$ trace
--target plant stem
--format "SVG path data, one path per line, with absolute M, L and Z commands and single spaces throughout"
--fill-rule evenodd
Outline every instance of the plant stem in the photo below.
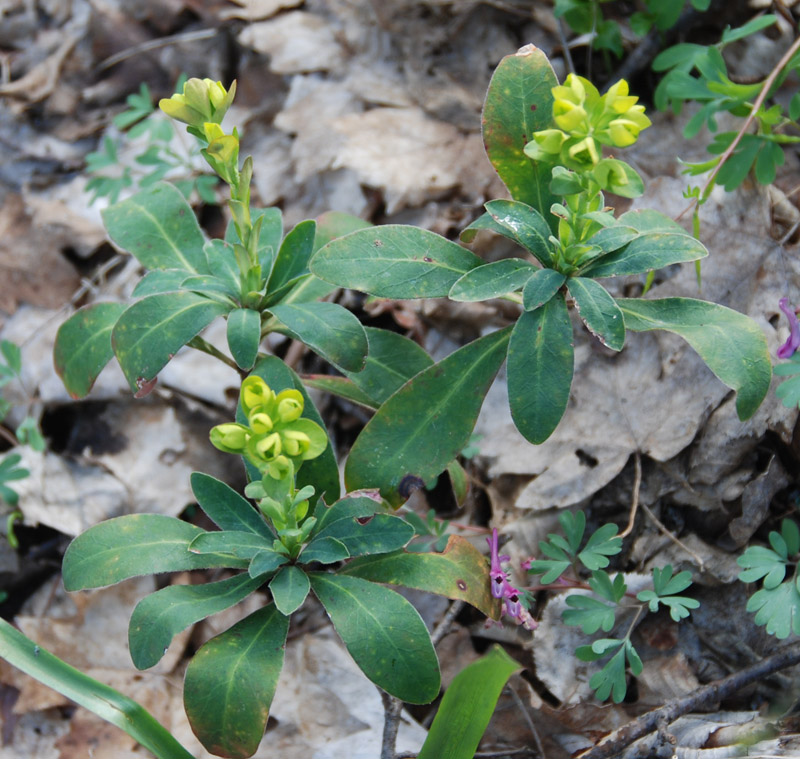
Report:
M 234 361 L 198 335 L 187 343 L 187 346 L 205 353 L 221 361 L 235 370 L 241 375 L 245 376 L 244 372 L 238 367 Z
M 734 139 L 722 155 L 719 161 L 699 193 L 675 219 L 678 220 L 695 206 L 702 197 L 709 191 L 722 167 L 733 153 L 750 125 L 755 118 L 756 114 L 764 101 L 776 78 L 800 48 L 800 37 L 798 37 L 766 78 L 759 94 L 755 101 L 747 118 Z

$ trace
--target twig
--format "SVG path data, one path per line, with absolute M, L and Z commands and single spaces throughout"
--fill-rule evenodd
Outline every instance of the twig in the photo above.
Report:
M 704 561 L 701 556 L 691 549 L 671 532 L 645 504 L 642 504 L 642 508 L 648 516 L 662 533 L 690 555 L 697 562 L 699 570 L 704 572 L 705 566 Z
M 509 685 L 509 690 L 516 705 L 521 712 L 526 723 L 533 737 L 536 751 L 535 755 L 541 759 L 545 759 L 545 753 L 539 736 L 534 723 L 522 699 L 513 686 Z
M 632 743 L 657 729 L 659 725 L 667 725 L 688 712 L 722 700 L 744 687 L 781 669 L 797 664 L 800 660 L 800 641 L 780 649 L 776 653 L 745 669 L 702 687 L 687 695 L 673 700 L 661 707 L 645 714 L 613 732 L 599 744 L 579 755 L 579 759 L 607 759 L 620 753 Z
M 699 193 L 675 219 L 679 220 L 698 203 L 698 199 L 703 197 L 713 184 L 720 170 L 733 153 L 747 130 L 754 119 L 756 114 L 766 97 L 772 85 L 782 70 L 800 48 L 800 37 L 798 37 L 780 60 L 766 79 L 754 103 L 748 116 L 732 142 L 721 156 L 719 161 Z
M 395 749 L 399 724 L 403 703 L 400 699 L 389 695 L 386 691 L 380 690 L 385 712 L 384 727 L 380 759 L 401 759 L 395 756 Z M 452 603 L 442 619 L 431 635 L 431 641 L 435 647 L 444 637 L 458 614 L 466 603 L 458 599 Z M 416 756 L 412 752 L 411 756 Z
M 566 36 L 563 20 L 560 16 L 557 20 L 557 25 L 559 37 L 563 52 L 567 69 L 569 73 L 575 73 L 575 68 L 568 42 Z
M 626 529 L 619 533 L 618 537 L 623 538 L 627 537 L 631 532 L 633 528 L 639 504 L 639 497 L 642 473 L 641 466 L 641 454 L 637 449 L 634 454 L 634 464 L 635 470 L 632 494 L 632 500 L 629 519 Z
M 380 692 L 385 712 L 384 728 L 382 740 L 380 759 L 395 759 L 395 750 L 396 742 L 403 702 L 398 698 L 392 696 L 382 690 Z
M 126 59 L 136 56 L 140 53 L 168 46 L 174 43 L 196 41 L 213 37 L 218 34 L 218 29 L 204 29 L 196 31 L 184 32 L 146 41 L 123 50 L 103 60 L 96 68 L 100 71 L 109 68 Z
M 431 635 L 431 640 L 434 646 L 438 645 L 448 632 L 453 622 L 464 606 L 465 602 L 461 600 L 457 600 L 452 603 L 442 619 L 436 627 Z

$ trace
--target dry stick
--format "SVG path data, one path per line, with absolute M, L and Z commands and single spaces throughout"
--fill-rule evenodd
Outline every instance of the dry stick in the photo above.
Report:
M 688 712 L 715 702 L 721 701 L 747 685 L 771 674 L 785 667 L 792 666 L 800 662 L 800 641 L 784 647 L 774 654 L 738 672 L 704 686 L 685 696 L 675 699 L 661 707 L 645 714 L 608 735 L 601 743 L 579 755 L 578 759 L 606 759 L 620 753 L 632 743 L 657 729 L 659 723 L 669 724 Z
M 109 57 L 96 66 L 101 71 L 111 67 L 122 61 L 135 56 L 142 52 L 146 52 L 176 43 L 196 41 L 213 37 L 220 32 L 216 29 L 204 29 L 195 31 L 183 32 L 151 40 L 132 46 Z
M 546 757 L 540 737 L 533 721 L 522 699 L 513 686 L 509 684 L 508 688 L 516 705 L 521 712 L 534 740 L 535 750 L 531 752 L 540 759 L 546 759 Z
M 631 532 L 633 528 L 639 504 L 639 497 L 642 473 L 641 464 L 641 454 L 637 449 L 634 454 L 634 459 L 635 471 L 633 488 L 632 493 L 632 501 L 629 519 L 627 526 L 624 531 L 620 532 L 618 537 L 623 538 L 627 537 Z
M 705 570 L 705 563 L 701 556 L 691 549 L 671 532 L 645 504 L 642 504 L 642 508 L 660 531 L 682 549 L 695 559 L 701 572 Z
M 800 48 L 800 37 L 798 37 L 780 60 L 766 79 L 751 109 L 750 113 L 734 139 L 722 155 L 719 162 L 703 186 L 700 192 L 676 218 L 676 220 L 680 219 L 698 203 L 698 199 L 704 196 L 706 192 L 712 185 L 722 167 L 730 157 L 738 145 L 750 125 L 753 121 L 758 110 L 762 104 L 775 80 L 785 66 Z
M 384 727 L 380 759 L 395 759 L 395 749 L 400 717 L 403 703 L 399 698 L 391 696 L 381 689 L 380 692 L 385 712 Z M 457 615 L 465 605 L 465 601 L 457 600 L 452 603 L 444 616 L 431 635 L 431 640 L 434 646 L 442 640 L 449 630 Z

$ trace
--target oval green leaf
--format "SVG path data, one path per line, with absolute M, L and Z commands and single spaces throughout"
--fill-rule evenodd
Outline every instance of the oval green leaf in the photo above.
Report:
M 367 337 L 359 321 L 350 311 L 335 303 L 320 302 L 285 304 L 270 307 L 270 311 L 285 327 L 277 329 L 304 343 L 326 360 L 343 371 L 359 371 L 363 368 L 368 347 Z
M 523 202 L 512 200 L 494 200 L 486 203 L 485 207 L 497 224 L 505 230 L 505 236 L 516 241 L 520 245 L 530 252 L 544 267 L 552 268 L 554 264 L 552 246 L 549 240 L 551 230 L 544 216 L 539 211 Z
M 107 231 L 113 242 L 130 253 L 147 269 L 182 269 L 189 272 L 207 273 L 206 260 L 203 250 L 205 239 L 192 209 L 179 190 L 169 183 L 161 182 L 107 208 L 102 214 Z
M 323 537 L 312 540 L 303 550 L 299 557 L 299 561 L 302 563 L 318 562 L 324 564 L 336 563 L 350 557 L 350 553 L 342 542 L 332 537 Z
M 580 317 L 590 332 L 596 336 L 604 345 L 613 350 L 618 351 L 622 349 L 625 339 L 625 325 L 622 313 L 612 297 L 605 288 L 594 280 L 580 277 L 574 277 L 569 280 L 568 286 L 570 294 L 574 299 Z
M 451 536 L 443 553 L 412 553 L 404 551 L 362 557 L 349 562 L 337 574 L 359 577 L 374 582 L 400 585 L 444 596 L 454 600 L 463 600 L 493 619 L 500 619 L 501 608 L 499 600 L 492 597 L 490 590 L 489 566 L 485 556 L 466 539 L 459 536 Z
M 227 319 L 227 341 L 233 358 L 241 369 L 249 371 L 255 363 L 261 338 L 261 318 L 259 312 L 251 309 L 238 308 L 230 312 Z
M 763 400 L 769 388 L 772 373 L 771 362 L 765 336 L 756 323 L 747 316 L 718 304 L 687 298 L 666 298 L 655 300 L 629 299 L 616 299 L 622 311 L 627 329 L 638 331 L 661 329 L 673 332 L 686 340 L 721 381 L 736 391 L 736 408 L 739 418 L 744 421 L 753 415 Z
M 369 554 L 387 553 L 403 547 L 414 537 L 414 529 L 407 521 L 391 515 L 377 514 L 364 523 L 353 517 L 337 520 L 330 523 L 317 533 L 316 538 L 332 537 L 341 542 L 347 549 L 350 555 L 354 557 Z
M 174 292 L 180 289 L 180 285 L 187 277 L 187 271 L 179 269 L 167 269 L 165 270 L 154 270 L 147 272 L 141 280 L 136 285 L 132 293 L 132 298 L 139 298 L 167 292 Z
M 523 290 L 523 305 L 526 311 L 532 311 L 538 309 L 550 300 L 566 281 L 566 276 L 555 270 L 546 268 L 536 271 L 526 284 Z
M 435 233 L 415 227 L 400 225 L 388 225 L 356 231 L 331 241 L 317 252 L 311 260 L 310 269 L 318 277 L 339 286 L 353 288 L 376 296 L 390 298 L 416 298 L 445 297 L 456 280 L 467 271 L 481 265 L 483 261 L 471 252 Z
M 201 555 L 190 553 L 189 544 L 204 531 L 195 526 L 172 517 L 154 514 L 136 514 L 118 517 L 102 522 L 86 531 L 72 541 L 65 554 L 62 569 L 64 586 L 69 591 L 108 586 L 132 577 L 157 573 L 217 567 L 242 567 L 248 564 L 228 557 L 210 554 Z
M 483 109 L 482 130 L 484 143 L 489 159 L 513 198 L 528 204 L 540 212 L 554 231 L 556 220 L 550 213 L 550 207 L 558 199 L 548 190 L 553 166 L 530 160 L 524 153 L 524 147 L 532 138 L 532 133 L 552 127 L 553 87 L 559 85 L 552 67 L 544 52 L 528 44 L 515 54 L 504 57 L 495 70 L 489 85 Z
M 543 306 L 535 311 L 525 311 L 515 325 L 509 342 L 507 367 L 509 402 L 512 418 L 517 428 L 526 439 L 535 444 L 543 443 L 553 432 L 564 414 L 568 401 L 573 372 L 573 339 L 572 328 L 564 297 L 559 293 Z
M 175 353 L 216 318 L 230 311 L 230 307 L 188 291 L 182 291 L 145 297 L 128 308 L 119 318 L 112 332 L 112 343 L 114 351 L 132 390 L 139 393 L 147 383 L 155 378 L 160 370 L 171 360 Z
M 54 362 L 56 371 L 71 396 L 76 399 L 85 397 L 90 391 L 97 377 L 113 356 L 111 333 L 118 319 L 125 309 L 125 305 L 116 303 L 96 303 L 80 309 L 62 324 L 57 332 L 54 350 Z
M 424 482 L 441 473 L 467 444 L 485 396 L 504 358 L 511 327 L 506 327 L 466 345 L 414 377 L 384 403 L 359 436 L 352 448 L 345 469 L 345 480 L 349 490 L 379 487 L 384 498 L 398 507 L 409 495 L 401 493 L 409 479 Z
M 285 643 L 290 621 L 271 604 L 250 615 L 201 647 L 188 666 L 184 684 L 184 707 L 193 731 L 208 751 L 219 756 L 243 759 L 254 754 L 264 734 L 270 708 L 283 664 Z
M 318 573 L 311 573 L 310 578 L 313 591 L 325 608 L 337 632 L 355 661 L 369 679 L 388 693 L 406 702 L 418 704 L 428 703 L 438 696 L 440 685 L 438 661 L 426 627 L 419 614 L 407 600 L 393 591 L 360 578 Z
M 222 531 L 246 531 L 271 540 L 275 537 L 264 520 L 251 503 L 225 483 L 207 474 L 195 472 L 189 477 L 193 493 L 199 505 L 206 514 Z
M 310 589 L 310 584 L 308 576 L 303 570 L 296 566 L 288 566 L 280 569 L 270 582 L 269 586 L 275 605 L 281 613 L 288 616 L 298 609 L 306 599 Z
M 433 360 L 422 347 L 412 340 L 397 333 L 382 329 L 367 327 L 365 331 L 368 339 L 369 349 L 363 370 L 358 372 L 345 372 L 348 378 L 363 392 L 376 403 L 376 407 L 386 400 L 413 376 L 433 365 Z
M 221 581 L 199 585 L 171 585 L 147 596 L 138 603 L 131 616 L 128 633 L 130 654 L 134 665 L 141 670 L 154 666 L 162 658 L 175 635 L 204 618 L 233 606 L 259 587 L 261 580 L 252 578 L 245 573 Z
M 533 265 L 526 261 L 516 258 L 511 258 L 484 264 L 468 272 L 456 281 L 451 289 L 448 297 L 452 300 L 463 302 L 476 302 L 499 297 L 520 289 L 525 283 L 537 270 Z
M 188 548 L 192 553 L 203 554 L 209 553 L 229 555 L 236 558 L 250 560 L 259 552 L 266 549 L 271 550 L 274 538 L 270 536 L 269 538 L 247 531 L 222 530 L 213 532 L 202 533 L 195 538 Z
M 491 718 L 501 693 L 510 676 L 524 667 L 511 658 L 500 646 L 495 644 L 488 654 L 464 668 L 455 677 L 445 693 L 429 732 L 417 759 L 472 759 Z
M 282 286 L 302 275 L 308 273 L 308 263 L 313 251 L 316 229 L 316 222 L 312 220 L 307 220 L 299 223 L 286 235 L 278 251 L 268 282 L 267 293 L 276 291 Z
M 279 567 L 288 562 L 288 557 L 270 548 L 257 552 L 251 561 L 248 570 L 249 575 L 254 578 L 261 577 L 263 582 L 263 576 L 273 572 Z

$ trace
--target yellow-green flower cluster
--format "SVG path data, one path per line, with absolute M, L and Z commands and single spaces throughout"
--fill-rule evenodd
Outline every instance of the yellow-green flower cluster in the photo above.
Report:
M 298 390 L 290 389 L 275 394 L 261 377 L 249 376 L 242 384 L 240 399 L 243 412 L 247 419 L 247 424 L 229 423 L 216 426 L 211 430 L 210 438 L 213 445 L 223 451 L 242 455 L 262 472 L 275 479 L 283 479 L 292 469 L 296 470 L 301 462 L 318 457 L 327 448 L 327 436 L 324 430 L 312 420 L 301 417 L 304 407 L 304 398 Z
M 191 78 L 186 81 L 182 94 L 174 94 L 168 99 L 160 99 L 159 108 L 170 117 L 203 131 L 205 125 L 209 123 L 220 124 L 232 102 L 236 91 L 235 80 L 227 91 L 221 82 L 215 82 L 210 79 Z
M 580 170 L 595 167 L 602 158 L 602 145 L 622 148 L 633 144 L 642 130 L 650 126 L 651 122 L 644 112 L 644 106 L 636 104 L 639 98 L 628 94 L 628 83 L 624 80 L 617 81 L 603 96 L 586 78 L 570 74 L 563 85 L 553 88 L 553 117 L 557 127 L 536 132 L 532 136 L 532 140 L 525 147 L 525 153 L 534 160 L 552 160 L 558 155 L 558 162 L 570 169 Z

